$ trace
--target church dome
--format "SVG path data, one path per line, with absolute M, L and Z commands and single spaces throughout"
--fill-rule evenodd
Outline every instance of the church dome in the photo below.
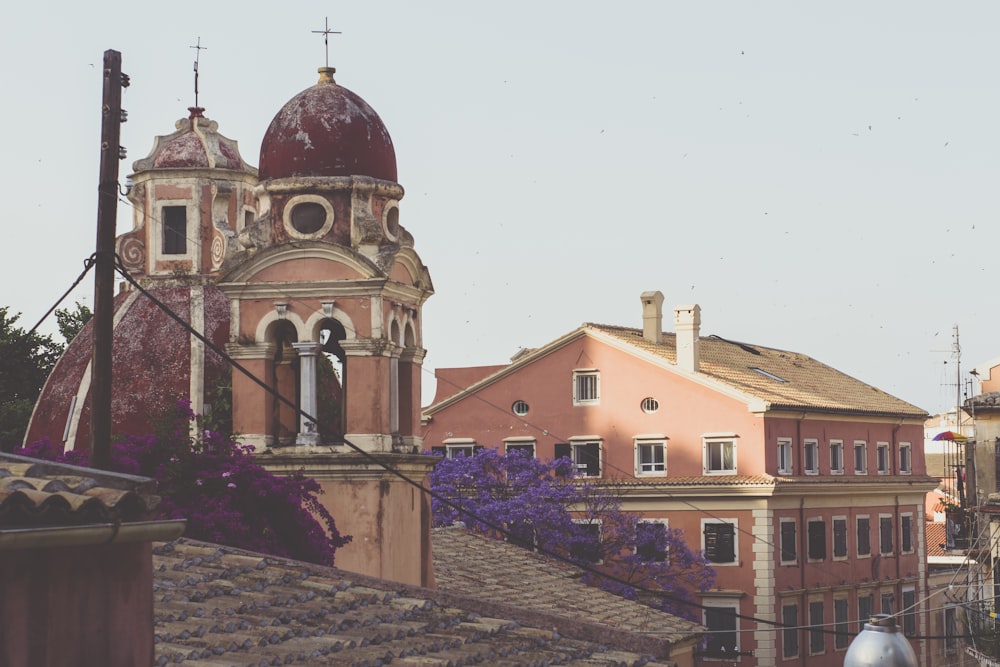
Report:
M 378 114 L 359 96 L 336 83 L 332 78 L 333 68 L 320 68 L 320 82 L 289 100 L 275 116 L 265 134 L 260 151 L 259 172 L 261 180 L 295 177 L 365 176 L 395 182 L 397 177 L 395 153 L 390 136 Z
M 192 107 L 190 116 L 177 121 L 175 125 L 176 131 L 169 135 L 156 137 L 153 149 L 148 156 L 134 163 L 133 168 L 137 172 L 153 169 L 197 169 L 216 168 L 254 173 L 254 169 L 243 161 L 236 142 L 218 133 L 218 123 L 203 116 L 201 108 Z

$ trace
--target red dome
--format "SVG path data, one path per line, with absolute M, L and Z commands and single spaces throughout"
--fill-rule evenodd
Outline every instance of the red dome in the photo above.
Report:
M 360 175 L 395 182 L 397 177 L 395 154 L 390 135 L 376 112 L 358 95 L 325 77 L 318 84 L 296 95 L 275 115 L 263 139 L 260 153 L 259 172 L 261 180 L 294 177 L 320 177 Z

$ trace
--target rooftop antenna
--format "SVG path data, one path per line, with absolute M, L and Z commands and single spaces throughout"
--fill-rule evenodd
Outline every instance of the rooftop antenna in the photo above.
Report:
M 325 17 L 325 26 L 323 30 L 316 30 L 310 31 L 314 34 L 324 34 L 325 58 L 325 68 L 329 70 L 329 59 L 328 38 L 330 34 L 342 34 L 342 31 L 334 31 L 329 28 L 328 21 L 328 17 Z
M 197 40 L 197 44 L 189 47 L 190 48 L 196 49 L 196 59 L 193 66 L 194 76 L 194 91 L 195 95 L 194 102 L 194 106 L 189 108 L 191 112 L 191 118 L 197 117 L 201 117 L 204 109 L 199 106 L 199 89 L 198 85 L 199 81 L 199 73 L 200 51 L 208 48 L 200 46 L 200 35 Z

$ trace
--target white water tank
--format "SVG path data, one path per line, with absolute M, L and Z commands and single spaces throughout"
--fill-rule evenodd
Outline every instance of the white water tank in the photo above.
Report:
M 906 637 L 898 630 L 892 617 L 887 615 L 877 615 L 872 617 L 851 643 L 845 655 L 844 667 L 918 667 L 915 653 Z

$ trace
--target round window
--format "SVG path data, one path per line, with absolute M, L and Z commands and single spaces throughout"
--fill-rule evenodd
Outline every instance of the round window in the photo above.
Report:
M 529 407 L 528 403 L 522 400 L 518 400 L 513 403 L 512 408 L 513 413 L 519 416 L 525 416 L 529 411 Z
M 644 413 L 650 414 L 655 413 L 659 408 L 659 403 L 655 398 L 647 397 L 642 400 L 641 404 L 641 408 Z
M 298 232 L 302 234 L 314 234 L 322 229 L 326 222 L 327 213 L 325 208 L 320 204 L 316 202 L 303 202 L 294 206 L 291 212 L 291 223 L 293 228 Z
M 399 210 L 397 206 L 392 206 L 386 210 L 385 217 L 385 231 L 390 240 L 394 241 L 398 239 L 400 229 L 399 224 Z

